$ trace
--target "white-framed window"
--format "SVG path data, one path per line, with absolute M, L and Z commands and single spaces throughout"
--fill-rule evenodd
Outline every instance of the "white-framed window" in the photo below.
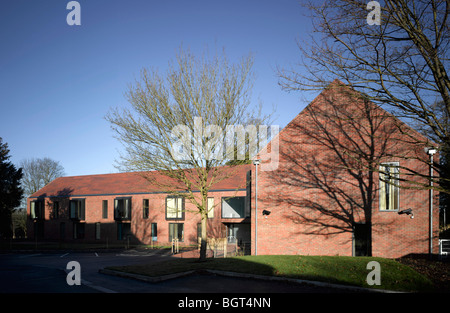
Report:
M 379 172 L 379 211 L 398 211 L 399 209 L 399 162 L 388 162 L 380 165 Z
M 207 200 L 207 208 L 208 212 L 207 217 L 210 218 L 214 218 L 214 198 L 212 197 L 208 197 Z
M 167 220 L 176 219 L 184 219 L 184 199 L 185 198 L 181 197 L 168 196 L 166 199 L 166 218 Z

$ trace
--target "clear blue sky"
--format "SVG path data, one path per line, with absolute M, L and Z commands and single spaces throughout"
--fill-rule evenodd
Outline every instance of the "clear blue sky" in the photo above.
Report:
M 252 52 L 255 58 L 254 71 L 258 76 L 253 91 L 255 99 L 259 98 L 269 111 L 276 104 L 275 123 L 283 127 L 306 106 L 300 94 L 282 92 L 275 71 L 277 66 L 288 66 L 299 61 L 300 54 L 295 39 L 307 38 L 312 22 L 302 13 L 302 6 L 295 0 L 244 0 L 207 0 L 203 1 L 189 0 L 156 1 L 148 0 L 81 0 L 81 26 L 69 26 L 66 22 L 68 0 L 2 0 L 0 7 L 0 137 L 9 145 L 12 163 L 18 164 L 22 159 L 34 157 L 49 157 L 60 162 L 68 176 L 117 172 L 114 164 L 123 146 L 114 138 L 109 124 L 104 118 L 110 107 L 127 106 L 124 95 L 127 85 L 133 81 L 142 67 L 156 67 L 163 71 L 181 44 L 195 53 L 201 53 L 207 47 L 214 49 L 224 47 L 231 60 L 236 60 Z

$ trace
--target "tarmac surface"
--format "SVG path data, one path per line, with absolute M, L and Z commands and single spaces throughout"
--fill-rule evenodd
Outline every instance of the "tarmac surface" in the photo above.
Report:
M 172 255 L 168 250 L 123 250 L 121 251 L 91 251 L 87 252 L 61 251 L 54 252 L 38 251 L 15 253 L 0 253 L 0 293 L 115 293 L 247 293 L 330 293 L 355 292 L 355 290 L 342 289 L 338 286 L 314 285 L 288 281 L 278 281 L 262 279 L 256 279 L 250 276 L 245 277 L 224 275 L 212 272 L 193 273 L 158 282 L 143 281 L 139 279 L 114 275 L 107 275 L 99 272 L 107 266 L 155 263 L 175 257 L 191 257 L 191 255 Z M 80 266 L 79 272 L 81 280 L 79 285 L 68 285 L 67 278 L 74 268 L 67 268 L 70 261 L 76 261 Z

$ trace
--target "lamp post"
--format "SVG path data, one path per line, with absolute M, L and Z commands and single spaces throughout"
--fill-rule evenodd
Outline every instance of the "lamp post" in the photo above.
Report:
M 432 148 L 425 148 L 425 152 L 430 156 L 430 168 L 429 166 L 430 180 L 429 201 L 429 250 L 430 258 L 432 258 L 432 254 L 433 244 L 432 242 L 433 238 L 433 155 L 437 152 L 436 148 L 430 147 Z
M 256 159 L 252 161 L 255 166 L 255 255 L 257 255 L 257 225 L 258 227 L 257 220 L 257 215 L 258 217 L 257 210 L 257 202 L 258 192 L 257 188 L 258 178 L 258 166 L 260 163 L 260 159 Z

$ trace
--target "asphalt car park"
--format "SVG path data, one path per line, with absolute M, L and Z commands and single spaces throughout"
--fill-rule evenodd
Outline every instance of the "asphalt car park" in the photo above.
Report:
M 337 289 L 285 282 L 268 281 L 236 277 L 224 277 L 219 275 L 205 274 L 196 274 L 177 278 L 157 283 L 152 283 L 126 278 L 102 274 L 99 270 L 108 266 L 135 264 L 153 264 L 172 257 L 170 251 L 146 251 L 124 250 L 125 251 L 103 252 L 90 251 L 86 252 L 46 252 L 6 253 L 0 254 L 0 293 L 184 293 L 319 293 L 335 292 Z M 68 262 L 76 261 L 79 265 L 80 284 L 68 284 L 67 278 L 72 268 L 68 268 Z

